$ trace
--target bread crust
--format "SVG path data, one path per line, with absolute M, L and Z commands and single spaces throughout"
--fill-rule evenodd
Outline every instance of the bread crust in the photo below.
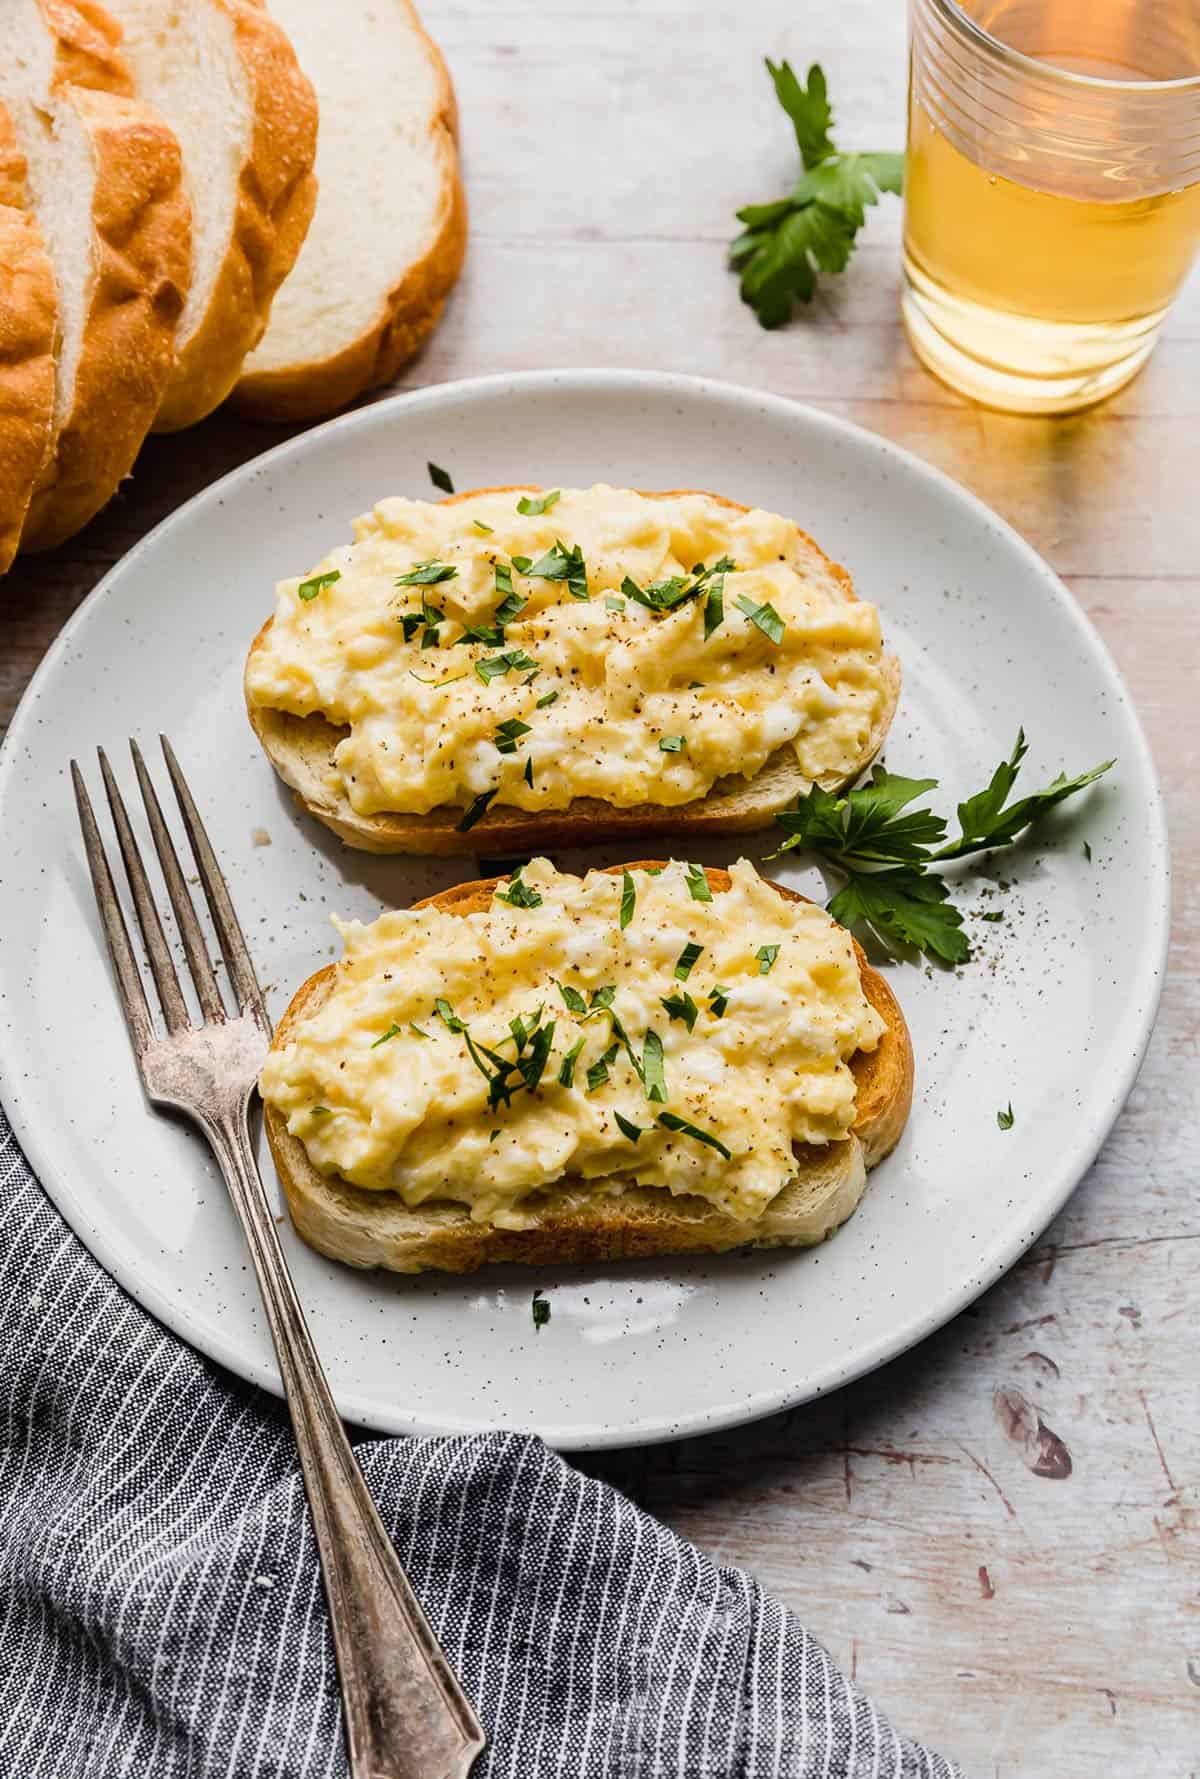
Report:
M 204 314 L 182 349 L 154 422 L 154 431 L 174 431 L 202 419 L 223 401 L 237 382 L 244 357 L 255 347 L 266 329 L 274 294 L 295 263 L 311 221 L 318 191 L 314 171 L 319 117 L 315 93 L 298 62 L 289 39 L 259 0 L 210 0 L 229 17 L 252 98 L 253 124 L 249 149 L 240 171 L 233 225 L 226 255 Z
M 230 399 L 235 410 L 250 419 L 269 424 L 297 423 L 332 414 L 366 390 L 388 383 L 419 348 L 440 318 L 446 298 L 461 272 L 467 241 L 467 205 L 459 169 L 457 105 L 445 60 L 409 0 L 393 0 L 405 8 L 433 66 L 439 92 L 428 128 L 441 174 L 441 202 L 427 250 L 381 298 L 375 320 L 356 339 L 325 359 L 302 361 L 272 369 L 247 368 L 236 384 Z
M 25 165 L 6 106 L 0 103 L 0 287 L 5 292 L 0 307 L 0 575 L 7 571 L 16 552 L 32 492 L 49 449 L 54 408 L 57 299 L 54 273 L 36 221 L 29 208 Z
M 856 1080 L 856 1120 L 845 1142 L 797 1146 L 798 1178 L 759 1219 L 736 1219 L 695 1195 L 676 1197 L 654 1188 L 639 1188 L 616 1199 L 566 1181 L 532 1227 L 511 1231 L 472 1221 L 467 1207 L 444 1201 L 410 1210 L 395 1193 L 366 1191 L 337 1176 L 322 1176 L 274 1106 L 263 1109 L 266 1134 L 296 1229 L 309 1246 L 347 1264 L 409 1272 L 431 1269 L 462 1273 L 499 1261 L 541 1265 L 696 1252 L 717 1253 L 740 1247 L 807 1246 L 825 1240 L 850 1216 L 861 1198 L 867 1174 L 899 1141 L 911 1106 L 914 1066 L 908 1026 L 889 986 L 852 940 L 866 997 L 886 1022 L 876 1050 L 856 1053 L 849 1063 Z M 298 988 L 277 1029 L 271 1048 L 282 1049 L 296 1025 L 317 1009 L 334 984 L 337 966 L 328 964 Z M 463 915 L 487 909 L 499 877 L 458 885 L 413 905 Z M 730 888 L 729 872 L 710 867 L 706 874 L 715 895 Z M 783 885 L 771 885 L 787 901 L 807 900 Z M 645 869 L 662 861 L 639 861 L 607 870 Z
M 578 844 L 622 842 L 661 832 L 722 835 L 752 832 L 765 827 L 807 787 L 790 747 L 781 748 L 751 781 L 735 775 L 717 782 L 705 796 L 683 805 L 639 805 L 621 808 L 593 798 L 577 798 L 564 810 L 539 812 L 495 805 L 465 833 L 458 829 L 462 809 L 450 806 L 424 814 L 358 814 L 345 797 L 331 792 L 324 782 L 332 752 L 348 731 L 317 715 L 302 717 L 256 705 L 246 693 L 249 724 L 281 778 L 292 788 L 300 805 L 354 849 L 380 854 L 407 853 L 452 856 L 528 851 Z M 886 701 L 862 757 L 848 776 L 822 781 L 822 788 L 835 791 L 858 776 L 883 747 L 898 702 L 901 678 L 898 658 L 886 653 L 882 660 Z M 846 600 L 856 599 L 851 576 L 803 531 L 798 534 Z M 638 491 L 645 498 L 671 499 L 694 494 L 739 514 L 751 510 L 739 503 L 701 489 Z M 463 491 L 438 504 L 459 504 L 497 493 L 540 493 L 537 485 L 521 484 Z M 261 627 L 251 646 L 246 667 L 271 630 L 273 616 Z
M 72 107 L 88 136 L 96 172 L 93 201 L 93 280 L 71 407 L 30 505 L 21 540 L 22 549 L 50 549 L 77 531 L 103 507 L 130 469 L 160 402 L 174 363 L 174 336 L 190 274 L 190 208 L 183 189 L 178 143 L 167 126 L 138 102 L 112 93 L 65 85 L 57 94 L 61 103 Z

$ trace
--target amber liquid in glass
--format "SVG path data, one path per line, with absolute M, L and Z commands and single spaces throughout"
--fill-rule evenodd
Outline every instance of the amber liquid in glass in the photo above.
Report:
M 1053 412 L 1099 398 L 1132 377 L 1152 348 L 1158 327 L 1188 269 L 1200 238 L 1200 183 L 1150 196 L 1123 196 L 1131 181 L 1082 167 L 1075 191 L 1040 189 L 1037 151 L 1030 152 L 1020 181 L 988 168 L 988 137 L 981 131 L 976 160 L 937 128 L 915 93 L 911 96 L 905 184 L 905 267 L 917 313 L 906 303 L 906 319 L 920 355 L 957 387 L 985 402 Z M 1143 81 L 1194 72 L 1193 68 L 1141 69 L 1121 59 L 1131 48 L 1121 24 L 1123 9 L 1104 0 L 1031 6 L 1028 0 L 998 0 L 987 6 L 967 2 L 963 9 L 995 37 L 1048 66 L 1110 80 Z M 1114 128 L 1114 161 L 1119 163 L 1119 113 Z M 1113 26 L 1111 42 L 1105 39 L 1105 17 Z M 1080 28 L 1072 49 L 1072 22 Z M 938 364 L 946 352 L 955 362 Z

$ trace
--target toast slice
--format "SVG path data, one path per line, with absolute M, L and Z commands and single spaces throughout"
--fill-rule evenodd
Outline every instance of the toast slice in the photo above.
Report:
M 190 216 L 176 138 L 158 116 L 129 95 L 131 79 L 117 49 L 119 28 L 98 6 L 65 0 L 9 0 L 5 54 L 0 60 L 0 96 L 7 105 L 26 166 L 29 196 L 56 280 L 59 330 L 51 445 L 23 525 L 21 548 L 50 548 L 78 530 L 106 503 L 130 468 L 161 400 L 173 367 L 175 332 L 190 277 Z
M 381 854 L 412 853 L 447 856 L 533 852 L 576 844 L 634 841 L 654 833 L 735 834 L 762 829 L 809 787 L 790 746 L 781 747 L 753 779 L 737 776 L 718 781 L 702 799 L 669 807 L 650 804 L 620 807 L 591 798 L 576 798 L 566 809 L 542 812 L 495 805 L 465 833 L 460 828 L 462 809 L 448 806 L 425 814 L 359 814 L 343 793 L 328 784 L 334 749 L 348 732 L 319 715 L 300 716 L 256 704 L 247 696 L 248 718 L 270 761 L 303 808 L 355 849 Z M 887 698 L 862 754 L 849 775 L 822 783 L 822 789 L 835 790 L 852 781 L 871 763 L 885 741 L 900 693 L 900 667 L 896 656 L 885 654 L 882 662 Z M 822 586 L 832 600 L 854 600 L 852 577 L 802 532 L 797 566 Z M 540 493 L 535 485 L 515 485 L 510 489 L 481 489 L 455 494 L 447 504 L 464 503 L 495 492 Z M 750 510 L 722 496 L 704 493 L 704 498 L 739 514 Z M 642 491 L 647 498 L 671 498 L 694 490 Z M 249 653 L 262 646 L 273 619 L 261 628 Z
M 132 72 L 138 96 L 168 123 L 179 139 L 193 227 L 193 275 L 176 334 L 177 361 L 154 421 L 154 431 L 172 431 L 200 420 L 225 399 L 238 377 L 245 357 L 261 339 L 275 293 L 297 258 L 316 203 L 317 100 L 287 37 L 259 0 L 156 0 L 106 0 L 122 31 L 121 52 Z
M 827 1239 L 859 1204 L 868 1172 L 895 1147 L 908 1117 L 913 1087 L 913 1054 L 906 1023 L 891 989 L 854 942 L 864 993 L 886 1025 L 875 1050 L 857 1053 L 849 1062 L 856 1081 L 856 1120 L 845 1141 L 797 1147 L 798 1174 L 759 1219 L 738 1220 L 701 1197 L 636 1186 L 616 1196 L 582 1180 L 567 1180 L 541 1196 L 536 1222 L 517 1231 L 472 1221 L 468 1208 L 452 1201 L 432 1201 L 411 1210 L 396 1193 L 363 1190 L 337 1175 L 322 1176 L 274 1106 L 265 1106 L 265 1130 L 295 1227 L 306 1243 L 325 1255 L 357 1267 L 416 1272 L 431 1269 L 463 1273 L 500 1260 L 541 1265 L 689 1253 L 718 1253 L 741 1247 L 807 1247 Z M 319 970 L 300 987 L 278 1025 L 272 1048 L 285 1045 L 293 1028 L 319 1007 L 334 983 L 335 965 Z M 414 905 L 465 915 L 487 909 L 499 878 L 462 884 Z M 706 872 L 714 896 L 729 888 L 729 873 L 713 868 Z M 784 899 L 805 900 L 780 884 L 773 886 Z M 628 868 L 643 869 L 658 862 L 639 862 Z
M 54 409 L 57 298 L 53 269 L 29 203 L 25 165 L 7 108 L 0 102 L 0 300 L 0 575 L 8 569 L 17 549 L 32 492 L 49 449 Z
M 293 272 L 277 296 L 265 336 L 248 359 L 234 394 L 234 405 L 248 417 L 271 422 L 299 422 L 334 412 L 369 387 L 389 382 L 434 326 L 462 265 L 466 236 L 466 208 L 458 169 L 456 105 L 445 65 L 408 0 L 347 0 L 332 17 L 324 0 L 272 0 L 272 12 L 291 39 L 316 91 L 321 111 L 316 170 L 321 188 L 311 228 Z

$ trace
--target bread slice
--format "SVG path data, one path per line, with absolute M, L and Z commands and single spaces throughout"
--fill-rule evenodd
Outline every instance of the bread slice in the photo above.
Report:
M 434 1269 L 464 1274 L 488 1262 L 509 1261 L 540 1265 L 618 1259 L 659 1254 L 718 1253 L 741 1247 L 809 1247 L 827 1238 L 852 1214 L 862 1196 L 867 1174 L 895 1146 L 907 1121 L 913 1088 L 913 1055 L 906 1023 L 891 989 L 854 942 L 864 991 L 886 1025 L 876 1050 L 856 1053 L 850 1063 L 857 1085 L 857 1116 L 849 1138 L 824 1146 L 797 1146 L 798 1175 L 757 1220 L 738 1220 L 695 1194 L 675 1196 L 659 1188 L 636 1187 L 615 1197 L 584 1180 L 569 1180 L 524 1205 L 541 1204 L 534 1224 L 516 1231 L 473 1221 L 465 1205 L 435 1200 L 411 1210 L 396 1193 L 363 1190 L 338 1175 L 322 1176 L 274 1106 L 265 1106 L 265 1131 L 295 1226 L 310 1247 L 359 1268 L 383 1267 L 403 1273 Z M 294 1027 L 317 1010 L 332 988 L 337 967 L 330 965 L 310 977 L 295 994 L 276 1031 L 273 1049 L 286 1044 Z M 466 915 L 488 908 L 498 878 L 460 885 L 414 905 Z M 729 873 L 709 868 L 706 876 L 715 895 L 729 889 Z M 805 900 L 793 891 L 774 885 L 784 899 Z M 625 868 L 646 869 L 650 861 Z
M 316 171 L 321 185 L 315 215 L 296 267 L 277 297 L 265 336 L 248 360 L 233 399 L 238 409 L 252 418 L 274 422 L 306 420 L 335 411 L 369 387 L 388 382 L 434 326 L 463 262 L 467 213 L 458 168 L 455 102 L 445 65 L 408 0 L 345 0 L 332 13 L 324 0 L 272 0 L 272 11 L 289 36 L 316 90 L 321 112 Z
M 7 108 L 0 102 L 0 326 L 0 575 L 8 569 L 16 551 L 32 492 L 49 448 L 54 408 L 54 356 L 57 320 L 57 301 L 53 269 L 29 205 L 25 165 Z
M 118 28 L 97 5 L 74 5 L 71 0 L 9 0 L 0 86 L 26 166 L 29 196 L 53 270 L 57 289 L 59 336 L 51 448 L 28 509 L 20 541 L 23 548 L 50 548 L 78 530 L 103 506 L 127 473 L 161 401 L 174 361 L 174 336 L 190 274 L 190 221 L 177 141 L 162 119 L 126 94 L 132 82 L 117 50 Z
M 648 804 L 620 808 L 596 799 L 578 798 L 563 810 L 540 812 L 495 805 L 465 833 L 458 830 L 463 810 L 451 806 L 423 814 L 358 814 L 344 795 L 328 784 L 333 752 L 348 731 L 317 714 L 303 717 L 254 704 L 247 696 L 249 722 L 280 777 L 293 789 L 301 806 L 355 849 L 376 853 L 414 853 L 445 856 L 518 853 L 588 842 L 597 844 L 640 838 L 652 833 L 731 834 L 760 830 L 809 787 L 789 746 L 782 747 L 753 779 L 735 775 L 718 781 L 702 800 L 670 807 Z M 821 787 L 835 791 L 858 776 L 877 754 L 885 741 L 900 693 L 900 665 L 895 656 L 885 655 L 882 662 L 887 699 L 861 758 L 847 777 L 829 780 Z M 797 566 L 825 588 L 831 600 L 854 600 L 852 577 L 802 532 Z M 739 514 L 750 510 L 720 495 L 706 494 L 702 497 Z M 506 489 L 469 490 L 451 497 L 451 502 L 465 502 Z M 641 491 L 648 498 L 674 498 L 697 490 Z M 262 645 L 273 619 L 258 632 L 249 654 Z M 513 485 L 513 494 L 542 492 L 533 485 Z
M 300 251 L 316 203 L 317 100 L 285 33 L 257 0 L 105 0 L 122 29 L 121 53 L 131 69 L 139 98 L 163 116 L 179 140 L 192 215 L 193 273 L 176 336 L 177 360 L 154 423 L 155 431 L 172 431 L 200 420 L 225 399 L 265 328 L 274 295 Z

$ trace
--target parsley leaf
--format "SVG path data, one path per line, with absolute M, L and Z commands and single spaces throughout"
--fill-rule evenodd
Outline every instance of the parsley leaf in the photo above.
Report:
M 456 566 L 437 562 L 431 558 L 415 565 L 413 569 L 404 575 L 395 578 L 395 586 L 422 586 L 439 584 L 457 577 L 458 570 Z
M 472 524 L 481 534 L 490 535 L 494 533 L 494 528 L 478 518 L 473 518 Z
M 679 1020 L 684 1023 L 689 1033 L 693 1030 L 699 1010 L 690 994 L 685 991 L 681 994 L 675 994 L 662 998 L 660 1003 L 671 1020 Z
M 704 613 L 704 640 L 707 641 L 724 620 L 724 574 L 716 576 L 711 582 L 706 597 Z
M 1003 1132 L 1012 1128 L 1015 1121 L 1011 1100 L 1006 1109 L 997 1111 L 996 1117 L 998 1126 Z
M 622 874 L 622 891 L 619 916 L 619 926 L 622 931 L 629 926 L 635 910 L 636 902 L 636 888 L 633 880 L 628 870 L 624 870 Z
M 457 831 L 465 832 L 471 829 L 486 813 L 490 805 L 498 793 L 498 787 L 494 787 L 477 795 L 467 807 L 457 825 Z
M 868 207 L 876 203 L 882 192 L 901 192 L 903 157 L 892 153 L 839 154 L 831 136 L 832 118 L 823 71 L 814 63 L 803 86 L 786 60 L 777 66 L 766 62 L 778 100 L 793 123 L 803 169 L 790 195 L 777 201 L 744 207 L 737 213 L 744 230 L 730 246 L 730 265 L 741 274 L 741 294 L 766 329 L 787 322 L 797 301 L 808 303 L 812 299 L 820 271 L 841 272 L 848 262 Z
M 756 627 L 775 645 L 781 644 L 785 633 L 785 623 L 775 609 L 768 601 L 757 606 L 747 595 L 740 595 L 736 602 L 737 606 Z
M 712 902 L 712 894 L 705 871 L 701 866 L 690 862 L 685 869 L 686 882 L 691 898 L 699 902 Z
M 531 1303 L 531 1309 L 532 1321 L 535 1331 L 540 1331 L 541 1327 L 547 1324 L 551 1318 L 551 1306 L 540 1290 L 535 1291 Z
M 539 497 L 531 498 L 523 495 L 517 502 L 517 512 L 524 516 L 540 516 L 552 508 L 561 498 L 561 490 L 553 490 Z
M 712 1015 L 717 1018 L 722 1017 L 727 1009 L 730 990 L 726 985 L 716 984 L 709 992 L 708 998 Z
M 620 1052 L 620 1045 L 615 1042 L 608 1047 L 600 1058 L 588 1068 L 586 1079 L 588 1094 L 594 1092 L 608 1080 L 610 1066 Z
M 537 890 L 525 884 L 522 878 L 522 872 L 520 867 L 511 874 L 507 884 L 507 891 L 497 888 L 494 894 L 496 899 L 514 907 L 530 909 L 543 905 L 543 898 Z
M 1004 807 L 1028 747 L 1021 729 L 1010 758 L 998 766 L 987 789 L 957 806 L 961 835 L 933 856 L 940 860 L 955 858 L 1011 843 L 1021 831 L 1055 805 L 1097 780 L 1116 763 L 1111 759 L 1069 780 L 1062 772 L 1045 788 Z
M 578 1017 L 587 1017 L 587 1004 L 582 994 L 574 987 L 556 980 L 556 984 L 565 1005 L 570 1012 Z
M 732 1160 L 732 1153 L 716 1136 L 669 1112 L 663 1112 L 657 1116 L 657 1123 L 668 1130 L 685 1135 L 716 1150 L 727 1160 Z
M 511 670 L 522 671 L 531 668 L 537 670 L 537 663 L 522 650 L 518 648 L 494 656 L 486 657 L 474 663 L 474 669 L 478 677 L 486 684 L 496 677 L 501 677 Z
M 799 846 L 819 853 L 847 879 L 828 904 L 830 912 L 845 925 L 861 924 L 891 949 L 908 944 L 951 965 L 966 961 L 971 954 L 960 911 L 950 902 L 947 885 L 934 869 L 941 863 L 1012 843 L 1026 828 L 1059 803 L 1093 783 L 1114 765 L 1112 759 L 1071 779 L 1060 773 L 1045 789 L 1007 803 L 1028 747 L 1021 730 L 1009 758 L 999 764 L 985 789 L 957 806 L 961 833 L 946 845 L 946 821 L 930 809 L 909 807 L 937 787 L 938 780 L 908 778 L 877 766 L 868 783 L 840 797 L 815 787 L 776 819 L 788 834 L 780 852 Z M 983 918 L 1001 918 L 996 910 Z
M 519 719 L 511 718 L 500 723 L 493 738 L 493 744 L 501 754 L 508 755 L 515 754 L 520 739 L 531 732 L 530 726 Z
M 341 578 L 339 570 L 333 570 L 313 576 L 301 581 L 297 589 L 298 598 L 305 603 L 313 600 L 322 589 L 338 582 Z
M 431 481 L 434 486 L 446 494 L 454 494 L 453 482 L 448 472 L 432 462 L 427 462 L 427 470 Z
M 666 753 L 677 753 L 682 751 L 685 745 L 686 737 L 679 735 L 677 736 L 665 736 L 660 739 L 659 748 Z
M 372 1044 L 369 1048 L 374 1049 L 400 1034 L 402 1027 L 393 1022 L 390 1027 L 376 1040 Z
M 559 1071 L 558 1080 L 560 1085 L 569 1088 L 573 1085 L 574 1073 L 577 1060 L 586 1040 L 581 1036 L 565 1055 Z
M 764 975 L 770 971 L 778 955 L 780 948 L 779 944 L 771 944 L 760 947 L 755 955 L 759 965 L 759 974 Z
M 651 1029 L 646 1032 L 641 1067 L 639 1073 L 642 1079 L 647 1100 L 660 1103 L 666 1102 L 667 1094 L 664 1068 L 662 1039 Z
M 619 1112 L 615 1112 L 614 1115 L 616 1123 L 624 1135 L 632 1142 L 636 1144 L 645 1127 L 640 1127 L 625 1117 Z
M 569 593 L 574 598 L 586 601 L 589 597 L 586 566 L 580 545 L 576 544 L 569 551 L 560 539 L 551 548 L 523 571 L 530 577 L 565 582 Z
M 685 946 L 674 966 L 673 974 L 676 979 L 683 981 L 687 980 L 696 962 L 703 953 L 704 947 L 693 941 L 689 941 Z
M 541 709 L 546 708 L 555 702 L 559 696 L 558 690 L 552 690 L 536 700 L 535 709 Z

